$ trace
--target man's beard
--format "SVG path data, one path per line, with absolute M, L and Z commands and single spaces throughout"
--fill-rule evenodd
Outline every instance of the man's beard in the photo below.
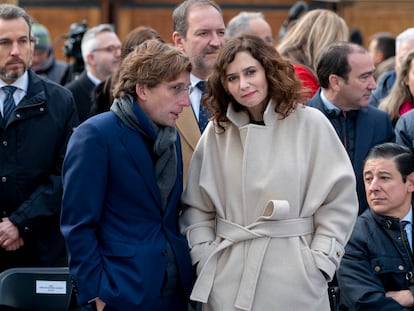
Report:
M 0 69 L 0 76 L 2 80 L 7 80 L 5 81 L 12 80 L 16 80 L 21 77 L 28 67 L 24 66 L 23 70 L 18 70 L 10 72 L 10 71 L 8 72 L 3 69 Z

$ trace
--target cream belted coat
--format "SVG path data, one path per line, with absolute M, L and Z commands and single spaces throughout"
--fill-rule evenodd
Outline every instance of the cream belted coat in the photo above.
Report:
M 182 197 L 184 208 L 179 224 L 189 243 L 193 264 L 197 264 L 198 277 L 190 299 L 203 302 L 203 310 L 229 311 L 234 310 L 275 311 L 320 311 L 329 310 L 327 283 L 333 276 L 338 266 L 357 216 L 358 208 L 355 178 L 350 160 L 329 121 L 316 109 L 300 106 L 284 120 L 274 112 L 274 106 L 271 101 L 266 109 L 264 117 L 265 126 L 250 124 L 246 112 L 235 112 L 230 105 L 227 115 L 230 121 L 224 133 L 219 134 L 211 121 L 197 146 L 190 165 L 187 187 Z

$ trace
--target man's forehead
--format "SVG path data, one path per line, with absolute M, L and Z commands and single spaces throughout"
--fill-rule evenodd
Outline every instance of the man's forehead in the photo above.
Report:
M 368 52 L 353 52 L 348 55 L 348 60 L 352 71 L 361 72 L 369 72 L 373 70 L 374 70 L 375 66 L 374 67 L 372 55 Z
M 7 19 L 1 19 L 0 17 L 0 26 L 1 30 L 0 35 L 7 33 L 7 34 L 20 35 L 25 34 L 23 35 L 28 35 L 30 30 L 28 25 L 26 21 L 23 17 L 17 17 L 19 18 Z
M 215 29 L 224 28 L 224 21 L 220 13 L 213 6 L 209 5 L 203 5 L 201 6 L 196 6 L 191 8 L 188 13 L 188 24 L 189 28 L 210 29 Z

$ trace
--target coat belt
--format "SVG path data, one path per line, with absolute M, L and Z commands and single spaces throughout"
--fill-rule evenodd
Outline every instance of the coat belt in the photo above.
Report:
M 245 241 L 252 240 L 246 261 L 241 281 L 235 303 L 236 307 L 243 310 L 251 310 L 255 294 L 255 291 L 261 268 L 262 263 L 269 243 L 272 238 L 279 238 L 300 236 L 314 233 L 313 217 L 277 220 L 266 217 L 259 217 L 257 221 L 245 227 L 220 218 L 216 219 L 216 227 L 217 235 L 223 239 L 215 250 L 209 256 L 196 281 L 190 299 L 207 303 L 214 280 L 217 264 L 217 258 L 219 253 L 228 247 L 236 243 Z

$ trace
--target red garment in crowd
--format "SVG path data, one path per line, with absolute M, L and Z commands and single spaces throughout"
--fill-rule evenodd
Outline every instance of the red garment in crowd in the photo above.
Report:
M 410 101 L 405 101 L 400 107 L 399 112 L 400 116 L 401 116 L 407 112 L 414 108 L 414 104 Z
M 320 86 L 318 80 L 312 72 L 304 66 L 299 64 L 293 64 L 295 71 L 296 76 L 301 80 L 304 87 L 309 89 L 309 92 L 305 95 L 306 99 L 310 98 L 316 93 Z

